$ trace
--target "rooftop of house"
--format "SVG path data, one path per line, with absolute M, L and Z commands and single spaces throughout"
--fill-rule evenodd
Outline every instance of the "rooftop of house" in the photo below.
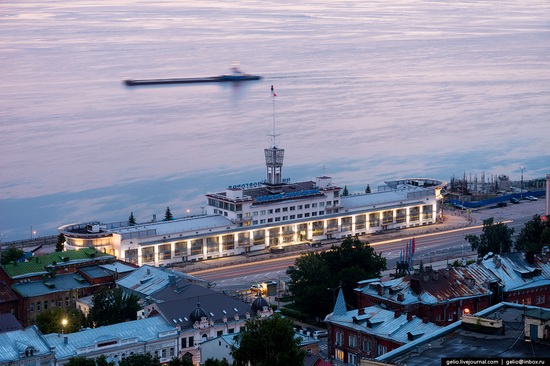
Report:
M 23 297 L 34 297 L 59 292 L 64 292 L 70 290 L 78 291 L 80 289 L 93 286 L 78 273 L 68 273 L 53 276 L 42 281 L 41 280 L 18 283 L 12 286 L 12 289 L 18 293 Z
M 141 298 L 145 298 L 164 289 L 169 286 L 180 282 L 180 281 L 184 280 L 186 281 L 181 283 L 194 282 L 207 284 L 208 282 L 199 278 L 180 272 L 171 270 L 164 267 L 156 267 L 148 265 L 143 265 L 123 278 L 116 281 L 117 285 L 127 292 L 135 294 Z
M 30 354 L 30 350 L 34 356 L 44 357 L 44 356 L 52 353 L 49 346 L 36 326 L 32 326 L 21 330 L 16 330 L 0 333 L 0 362 L 4 363 L 5 362 L 16 361 Z
M 22 263 L 16 262 L 11 263 L 1 266 L 11 279 L 21 279 L 32 276 L 44 274 L 48 273 L 47 267 L 53 268 L 68 265 L 84 265 L 88 263 L 94 263 L 97 259 L 102 259 L 106 260 L 110 259 L 115 260 L 114 256 L 105 253 L 99 252 L 92 248 L 85 248 L 85 249 L 56 252 L 40 256 L 29 257 L 27 261 Z
M 114 343 L 135 342 L 141 343 L 166 337 L 177 337 L 177 332 L 176 328 L 169 324 L 159 316 L 121 323 L 89 329 L 82 330 L 77 332 L 64 334 L 52 333 L 44 336 L 46 340 L 50 345 L 55 347 L 56 359 L 65 359 L 81 354 L 79 353 L 89 347 L 95 352 L 100 351 L 102 346 L 108 347 Z
M 0 303 L 14 302 L 18 301 L 18 297 L 4 281 L 0 281 Z
M 523 317 L 528 311 L 540 308 L 503 302 L 479 312 L 475 315 L 496 322 L 501 320 L 504 325 L 503 332 L 494 333 L 490 334 L 481 330 L 477 331 L 471 328 L 464 327 L 462 320 L 452 324 L 390 352 L 378 357 L 376 360 L 413 366 L 420 366 L 434 364 L 434 359 L 439 366 L 441 357 L 500 358 L 508 358 L 541 357 L 547 355 L 549 351 L 549 345 L 540 343 L 524 341 L 524 322 Z
M 340 289 L 333 313 L 326 315 L 325 322 L 349 329 L 379 337 L 398 343 L 404 344 L 409 342 L 413 339 L 417 339 L 441 329 L 442 327 L 417 317 L 385 309 L 378 306 L 373 306 L 349 311 L 345 310 L 345 304 L 343 301 L 343 295 Z
M 23 328 L 21 324 L 17 319 L 14 314 L 8 313 L 3 313 L 5 314 L 0 314 L 0 333 L 2 333 L 17 330 L 22 330 Z
M 482 264 L 486 268 L 497 277 L 499 278 L 504 286 L 504 291 L 511 291 L 531 288 L 546 285 L 550 285 L 550 261 L 547 254 L 532 254 L 528 260 L 530 254 L 523 252 L 512 252 L 499 255 L 493 255 L 490 253 L 484 257 Z
M 403 277 L 388 280 L 378 279 L 372 279 L 358 282 L 359 287 L 355 291 L 375 297 L 403 304 L 423 303 L 428 304 L 435 304 L 454 299 L 462 299 L 489 295 L 493 293 L 489 289 L 489 283 L 498 281 L 495 276 L 478 264 L 472 264 L 466 267 L 455 267 L 433 270 L 429 266 L 420 272 L 407 275 Z

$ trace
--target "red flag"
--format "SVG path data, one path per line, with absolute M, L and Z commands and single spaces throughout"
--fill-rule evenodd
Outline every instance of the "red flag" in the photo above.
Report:
M 414 255 L 416 248 L 416 244 L 415 239 L 413 236 L 412 243 L 412 252 Z
M 274 91 L 273 85 L 271 85 L 271 89 L 273 96 L 276 96 L 276 93 Z

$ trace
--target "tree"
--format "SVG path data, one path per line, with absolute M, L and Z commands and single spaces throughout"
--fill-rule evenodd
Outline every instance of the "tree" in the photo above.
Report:
M 229 362 L 226 360 L 219 360 L 217 359 L 209 358 L 205 361 L 204 366 L 230 366 Z
M 164 221 L 169 221 L 173 220 L 173 216 L 169 207 L 167 207 L 165 212 Z
M 302 338 L 294 338 L 293 321 L 276 314 L 272 317 L 264 319 L 257 319 L 247 320 L 244 331 L 242 331 L 235 336 L 236 344 L 231 346 L 231 354 L 234 359 L 233 366 L 246 366 L 250 365 L 259 366 L 302 366 L 306 352 L 298 348 Z
M 302 255 L 296 259 L 294 265 L 289 267 L 286 273 L 290 276 L 289 291 L 294 295 L 294 305 L 301 312 L 312 318 L 320 318 L 329 313 L 332 308 L 332 293 L 328 289 L 336 286 L 335 282 L 331 275 L 331 272 L 327 264 L 323 259 L 320 253 L 309 252 Z
M 506 224 L 499 222 L 495 224 L 493 218 L 489 218 L 483 221 L 483 227 L 481 236 L 471 235 L 466 235 L 465 239 L 470 243 L 472 252 L 477 250 L 479 256 L 483 256 L 488 253 L 491 252 L 499 254 L 503 253 L 510 252 L 512 245 L 512 235 L 514 232 L 514 228 L 509 228 Z
M 543 221 L 540 215 L 534 215 L 530 221 L 526 222 L 524 226 L 521 230 L 516 240 L 515 247 L 517 251 L 529 250 L 528 251 L 540 252 L 543 246 L 550 244 L 550 216 L 547 216 L 546 221 Z
M 365 188 L 365 193 L 367 194 L 371 193 L 371 190 L 370 185 L 367 185 L 366 190 Z
M 139 299 L 138 295 L 124 293 L 120 288 L 116 288 L 113 290 L 103 289 L 96 293 L 92 298 L 92 307 L 89 314 L 89 321 L 92 326 L 96 327 L 106 325 L 114 324 L 130 320 L 135 320 L 140 307 L 138 303 Z
M 349 190 L 348 192 L 347 184 L 344 188 L 342 195 L 343 196 L 348 196 L 349 194 Z
M 66 241 L 66 240 L 65 236 L 61 233 L 60 233 L 57 238 L 56 248 L 55 251 L 58 252 L 62 252 L 64 249 L 64 244 Z
M 181 356 L 183 357 L 175 357 L 170 360 L 168 364 L 168 366 L 193 366 L 193 362 L 191 358 L 192 357 L 185 356 Z M 205 366 L 208 366 L 208 360 L 206 360 Z
M 15 248 L 16 247 L 10 247 L 10 248 L 6 250 L 1 252 L 1 264 L 4 265 L 9 263 L 13 261 L 16 261 L 23 257 L 24 257 L 25 254 L 23 250 Z
M 107 357 L 104 355 L 100 355 L 97 359 L 91 358 L 87 358 L 84 356 L 78 356 L 69 358 L 69 361 L 64 366 L 115 366 L 115 363 L 111 361 L 107 361 Z
M 136 225 L 136 220 L 133 214 L 133 212 L 131 212 L 130 217 L 129 215 L 128 222 L 129 226 L 133 226 Z
M 121 360 L 118 365 L 121 366 L 159 366 L 161 365 L 160 361 L 158 357 L 154 357 L 148 353 L 146 354 L 134 354 L 127 357 Z
M 345 297 L 352 306 L 356 306 L 356 297 L 353 290 L 356 286 L 358 281 L 381 276 L 381 271 L 386 269 L 386 259 L 374 251 L 372 247 L 355 236 L 343 240 L 340 246 L 333 246 L 331 251 L 316 253 L 310 252 L 304 254 L 296 259 L 294 266 L 289 267 L 287 273 L 290 277 L 289 289 L 294 295 L 294 304 L 299 311 L 313 318 L 320 318 L 332 311 L 334 304 L 334 294 L 337 287 L 342 286 Z
M 59 307 L 54 307 L 43 311 L 37 316 L 36 321 L 37 326 L 43 334 L 56 333 L 71 333 L 76 332 L 82 328 L 86 323 L 86 319 L 83 313 L 76 309 L 66 309 Z M 68 321 L 64 327 L 62 322 L 64 318 Z

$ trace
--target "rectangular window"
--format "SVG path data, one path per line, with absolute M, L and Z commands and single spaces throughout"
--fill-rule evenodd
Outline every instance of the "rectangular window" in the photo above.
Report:
M 319 207 L 324 207 L 325 203 L 324 202 L 320 202 L 319 205 Z
M 303 205 L 298 205 L 297 209 L 299 210 L 303 209 Z
M 31 313 L 34 312 L 34 303 L 30 303 L 30 311 Z
M 261 219 L 260 222 L 260 224 L 265 224 L 266 222 L 266 220 L 265 219 Z
M 253 220 L 252 224 L 255 225 L 259 224 L 258 223 L 258 220 Z
M 349 335 L 348 339 L 348 343 L 349 347 L 354 348 L 356 348 L 357 344 L 356 346 L 356 336 L 354 335 Z
M 313 212 L 312 211 L 311 216 L 317 216 L 317 212 Z
M 305 212 L 304 217 L 310 217 L 310 213 L 306 213 Z
M 378 345 L 378 355 L 376 356 L 380 356 L 386 353 L 387 353 L 387 348 L 386 346 Z
M 348 363 L 354 365 L 356 364 L 356 355 L 351 353 L 349 353 L 348 356 Z
M 296 215 L 290 215 L 290 218 L 289 216 L 290 220 L 294 220 L 296 217 Z
M 189 347 L 195 346 L 194 345 L 194 337 L 192 336 L 190 337 L 189 338 L 189 343 L 188 341 Z
M 290 211 L 294 211 L 295 210 L 295 206 L 290 206 Z
M 65 302 L 65 306 L 69 306 L 69 297 L 66 297 Z
M 317 203 L 312 203 L 311 206 L 313 208 L 317 207 Z
M 297 218 L 302 218 L 303 216 L 303 214 L 299 214 L 298 213 Z
M 185 337 L 184 336 L 181 340 L 181 348 L 183 349 L 187 348 L 187 338 Z
M 265 215 L 266 213 L 266 211 L 265 210 L 261 210 L 260 213 L 260 215 Z
M 339 203 L 339 201 L 338 200 L 334 200 L 333 202 L 334 206 L 338 205 Z
M 258 211 L 255 211 L 251 214 L 254 216 L 258 216 Z
M 283 207 L 282 210 L 283 212 L 287 212 L 288 211 L 288 207 Z
M 44 310 L 47 310 L 48 308 L 48 301 L 46 301 L 48 300 L 44 301 Z
M 310 204 L 305 204 L 304 207 L 305 209 L 309 209 L 310 208 Z
M 276 208 L 275 211 L 275 213 L 280 213 L 281 211 L 281 209 L 280 208 Z
M 283 216 L 282 219 L 284 221 L 288 220 L 288 216 Z
M 275 220 L 275 222 L 277 222 L 281 221 L 281 218 L 280 217 L 276 217 Z
M 166 349 L 162 349 L 162 358 L 166 358 L 167 353 Z
M 41 302 L 37 302 L 37 312 L 40 312 L 41 310 L 41 305 L 42 303 Z
M 217 333 L 218 338 L 219 337 L 223 335 L 223 330 L 218 330 Z
M 340 361 L 344 361 L 344 352 L 342 350 L 336 349 L 335 352 L 335 358 Z
M 325 214 L 325 211 L 319 211 L 319 215 L 321 216 Z
M 170 349 L 170 357 L 174 357 L 175 354 L 174 349 L 172 346 Z
M 268 214 L 273 214 L 273 209 L 269 209 L 268 212 Z

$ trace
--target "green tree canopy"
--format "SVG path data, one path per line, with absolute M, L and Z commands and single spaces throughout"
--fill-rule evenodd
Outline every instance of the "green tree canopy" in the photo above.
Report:
M 482 234 L 478 236 L 474 235 L 466 235 L 465 239 L 470 243 L 472 252 L 477 250 L 479 256 L 483 256 L 488 253 L 491 252 L 498 254 L 510 252 L 512 245 L 512 235 L 514 232 L 514 228 L 509 228 L 506 224 L 499 222 L 495 224 L 493 218 L 489 218 L 483 221 L 483 225 Z
M 547 216 L 546 221 L 543 221 L 541 216 L 535 214 L 530 221 L 526 222 L 524 226 L 521 230 L 516 240 L 515 249 L 518 251 L 528 250 L 536 252 L 540 252 L 543 246 L 550 245 L 550 216 Z
M 231 346 L 231 354 L 234 359 L 233 366 L 302 366 L 305 355 L 305 351 L 301 350 L 299 346 L 301 338 L 294 338 L 293 322 L 288 319 L 275 314 L 273 317 L 262 319 L 254 319 L 246 321 L 246 328 L 235 336 L 237 346 Z
M 229 362 L 226 360 L 221 360 L 210 358 L 205 361 L 204 366 L 230 366 Z
M 119 288 L 113 289 L 115 290 L 103 289 L 96 293 L 92 298 L 92 307 L 89 314 L 89 321 L 92 326 L 96 327 L 106 325 L 114 324 L 130 320 L 135 320 L 140 307 L 138 303 L 139 297 L 133 294 L 128 295 Z
M 168 364 L 168 366 L 194 366 L 191 357 L 183 356 L 181 357 L 175 357 L 170 360 Z M 205 365 L 208 365 L 206 362 Z
M 349 191 L 348 190 L 347 185 L 346 185 L 343 190 L 342 196 L 347 196 L 349 195 Z
M 156 358 L 149 354 L 133 354 L 119 361 L 119 366 L 160 366 L 161 364 L 158 357 Z
M 57 238 L 56 248 L 55 251 L 58 252 L 62 252 L 64 249 L 64 244 L 66 241 L 64 234 L 60 233 Z
M 163 221 L 169 221 L 173 220 L 173 216 L 169 207 L 167 207 L 165 213 L 165 215 Z
M 133 214 L 133 213 L 132 211 L 128 219 L 128 223 L 131 227 L 132 226 L 136 225 L 136 220 Z
M 106 357 L 105 355 L 101 355 L 97 358 L 87 358 L 84 356 L 71 357 L 67 363 L 66 362 L 65 366 L 115 366 L 115 362 L 108 362 Z
M 76 332 L 86 325 L 86 320 L 83 313 L 76 309 L 66 309 L 59 307 L 54 307 L 40 312 L 36 319 L 36 324 L 37 326 L 43 334 L 56 333 L 71 333 Z M 64 318 L 68 321 L 64 327 L 62 322 Z
M 319 253 L 308 252 L 297 258 L 294 265 L 287 270 L 290 277 L 289 290 L 294 294 L 295 306 L 303 313 L 313 318 L 321 318 L 332 311 L 334 304 L 335 290 L 341 285 L 346 299 L 351 306 L 356 306 L 356 298 L 353 291 L 359 281 L 367 279 L 381 277 L 381 271 L 386 270 L 386 259 L 374 251 L 372 247 L 355 236 L 343 240 L 340 246 L 333 246 L 330 251 L 326 251 Z
M 12 247 L 10 247 L 10 248 L 6 250 L 1 252 L 1 264 L 7 264 L 13 261 L 16 261 L 23 257 L 25 254 L 23 250 Z

